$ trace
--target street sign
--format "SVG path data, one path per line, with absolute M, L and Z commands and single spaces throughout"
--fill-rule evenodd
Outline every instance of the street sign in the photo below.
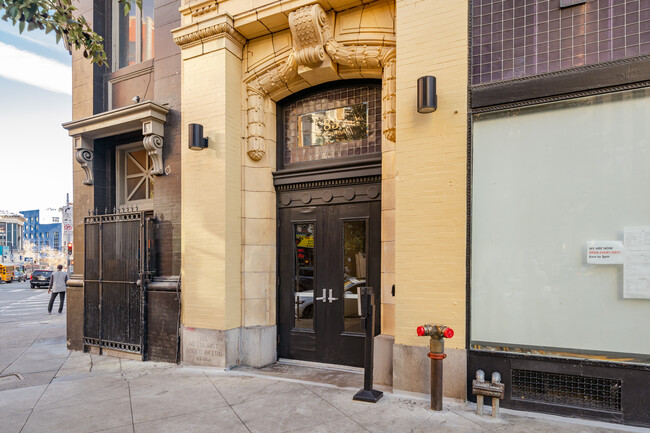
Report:
M 73 217 L 72 213 L 73 209 L 72 206 L 66 206 L 63 210 L 63 222 L 62 220 L 64 230 L 64 234 L 70 234 L 72 233 L 73 225 L 72 227 L 73 221 Z

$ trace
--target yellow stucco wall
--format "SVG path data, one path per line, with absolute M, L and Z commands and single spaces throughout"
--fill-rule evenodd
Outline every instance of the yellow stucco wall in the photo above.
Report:
M 209 329 L 231 329 L 241 326 L 241 210 L 242 206 L 241 183 L 241 53 L 229 51 L 227 41 L 212 41 L 196 50 L 183 53 L 183 75 L 182 94 L 183 100 L 182 127 L 182 222 L 182 322 L 185 326 Z M 188 123 L 203 124 L 204 134 L 209 140 L 208 148 L 198 151 L 189 150 L 187 146 Z M 190 53 L 202 53 L 195 57 Z
M 397 4 L 397 109 L 395 245 L 396 282 L 395 343 L 410 345 L 428 345 L 428 338 L 418 338 L 415 333 L 416 326 L 426 323 L 439 323 L 451 326 L 457 334 L 445 344 L 450 348 L 465 348 L 465 324 L 466 312 L 465 303 L 467 146 L 467 118 L 468 6 L 467 1 L 450 0 L 426 1 L 400 0 Z M 437 80 L 438 110 L 431 114 L 417 114 L 416 80 L 423 75 L 435 75 Z

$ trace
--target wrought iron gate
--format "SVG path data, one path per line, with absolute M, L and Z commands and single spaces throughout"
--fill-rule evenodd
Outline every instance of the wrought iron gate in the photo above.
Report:
M 137 354 L 145 357 L 146 307 L 145 285 L 153 269 L 153 218 L 148 218 L 144 212 L 131 211 L 104 215 L 92 215 L 85 218 L 84 308 L 84 345 L 86 349 L 93 346 Z

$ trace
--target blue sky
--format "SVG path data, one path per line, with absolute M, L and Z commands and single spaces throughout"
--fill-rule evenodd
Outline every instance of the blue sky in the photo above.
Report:
M 42 31 L 23 32 L 20 36 L 18 28 L 0 19 L 0 210 L 17 211 L 61 206 L 65 204 L 66 192 L 72 197 L 72 141 L 60 124 L 72 120 L 71 105 L 71 57 L 61 44 L 56 44 L 54 33 L 47 35 Z

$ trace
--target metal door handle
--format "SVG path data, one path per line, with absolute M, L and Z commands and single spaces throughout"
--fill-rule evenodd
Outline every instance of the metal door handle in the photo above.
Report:
M 329 289 L 329 302 L 332 303 L 334 301 L 340 299 L 338 298 L 334 298 L 333 295 L 333 289 Z
M 315 298 L 316 301 L 320 301 L 321 299 L 325 304 L 327 301 L 327 292 L 326 294 L 327 289 L 323 289 L 322 293 L 324 294 L 322 295 L 324 296 Z M 331 294 L 331 289 L 330 292 Z

